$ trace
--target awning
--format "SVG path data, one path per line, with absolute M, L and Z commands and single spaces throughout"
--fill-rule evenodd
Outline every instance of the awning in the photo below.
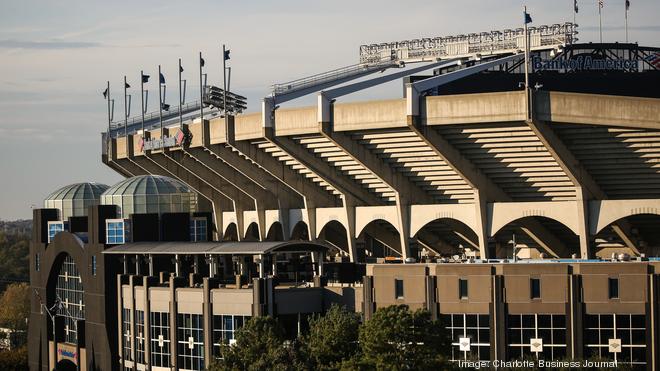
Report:
M 328 250 L 328 246 L 317 242 L 301 241 L 273 242 L 258 242 L 138 242 L 119 245 L 104 250 L 102 254 L 115 254 L 138 255 L 159 254 L 172 255 L 176 254 L 189 255 L 203 255 L 207 254 L 216 255 L 251 255 L 268 254 L 276 252 L 324 252 Z

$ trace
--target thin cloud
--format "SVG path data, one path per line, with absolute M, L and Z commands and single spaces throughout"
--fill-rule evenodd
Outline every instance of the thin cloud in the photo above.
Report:
M 7 39 L 3 40 L 0 40 L 0 48 L 13 49 L 25 49 L 48 50 L 75 49 L 81 49 L 99 47 L 104 45 L 96 42 L 70 41 L 60 41 L 56 40 L 52 41 L 36 41 L 20 40 Z

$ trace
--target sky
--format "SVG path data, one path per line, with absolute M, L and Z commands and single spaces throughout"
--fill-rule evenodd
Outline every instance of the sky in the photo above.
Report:
M 358 63 L 358 45 L 423 37 L 431 37 L 521 27 L 522 7 L 525 3 L 536 25 L 573 21 L 573 0 L 529 0 L 525 2 L 512 0 L 409 0 L 352 0 L 204 1 L 124 0 L 102 1 L 89 0 L 69 1 L 0 0 L 0 219 L 30 218 L 32 207 L 43 207 L 43 199 L 57 188 L 76 182 L 94 181 L 112 185 L 122 177 L 101 163 L 101 133 L 107 125 L 107 107 L 101 93 L 109 79 L 116 100 L 115 119 L 123 114 L 123 97 L 118 93 L 125 74 L 133 87 L 139 86 L 140 69 L 155 77 L 160 63 L 167 80 L 176 81 L 178 58 L 182 58 L 185 79 L 191 79 L 190 94 L 195 91 L 198 52 L 204 53 L 210 83 L 221 85 L 221 49 L 223 42 L 231 50 L 232 90 L 248 97 L 249 111 L 257 110 L 270 85 Z M 659 0 L 631 0 L 629 19 L 630 40 L 648 46 L 658 46 L 660 5 Z M 605 0 L 602 18 L 604 42 L 624 41 L 624 0 Z M 579 38 L 581 42 L 598 41 L 598 0 L 578 1 Z M 395 98 L 401 95 L 401 81 L 342 99 L 349 100 Z M 312 104 L 313 96 L 291 104 Z M 177 98 L 168 93 L 169 104 Z

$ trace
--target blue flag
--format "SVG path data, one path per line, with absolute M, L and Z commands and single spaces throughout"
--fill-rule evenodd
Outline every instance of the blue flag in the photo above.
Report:
M 524 18 L 525 24 L 532 23 L 532 19 L 530 14 L 526 12 L 524 12 Z
M 159 76 L 160 82 L 160 84 L 165 84 L 165 78 L 163 74 L 162 73 L 158 74 L 161 76 Z
M 229 60 L 230 58 L 230 50 L 225 50 L 224 53 L 224 60 Z

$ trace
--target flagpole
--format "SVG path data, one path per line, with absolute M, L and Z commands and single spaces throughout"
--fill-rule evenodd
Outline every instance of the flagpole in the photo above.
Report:
M 158 88 L 159 92 L 159 111 L 160 131 L 160 138 L 161 142 L 163 141 L 164 137 L 163 138 L 164 133 L 163 129 L 162 110 L 162 103 L 161 82 L 161 75 L 162 77 L 161 71 L 161 67 L 159 64 L 158 68 L 159 76 L 158 74 L 159 84 Z
M 203 107 L 203 96 L 204 88 L 202 78 L 203 74 L 202 67 L 203 69 L 202 62 L 202 54 L 203 53 L 199 52 L 199 71 L 200 93 L 200 115 L 202 146 L 206 145 L 205 144 L 205 136 L 204 121 L 203 116 L 204 118 Z
M 624 7 L 625 5 L 625 35 L 626 43 L 630 42 L 629 41 L 628 34 L 628 3 L 626 0 Z
M 144 74 L 142 69 L 140 78 L 141 84 L 141 121 L 142 135 L 143 141 L 145 137 L 145 134 L 144 129 L 145 131 L 144 122 L 145 113 L 144 104 L 144 87 L 143 89 L 144 81 Z
M 600 43 L 604 42 L 603 41 L 602 34 L 602 0 L 599 0 L 599 25 Z
M 127 80 L 125 75 L 124 78 L 124 105 L 125 111 L 124 130 L 124 136 L 127 137 L 127 122 L 128 116 L 127 97 Z
M 524 57 L 525 61 L 525 67 L 524 71 L 525 75 L 525 87 L 527 106 L 527 118 L 530 119 L 530 111 L 529 88 L 529 42 L 527 20 L 527 10 L 525 5 L 524 8 L 524 27 L 525 49 L 525 53 Z
M 226 65 L 226 59 L 225 55 L 226 51 L 224 43 L 222 47 L 223 53 L 222 52 L 223 66 L 223 108 L 225 115 L 225 127 L 228 128 L 228 114 L 226 98 L 227 96 L 227 86 Z
M 106 95 L 108 110 L 108 123 L 107 142 L 109 143 L 111 136 L 111 117 L 110 98 L 110 84 L 108 80 L 107 82 L 107 86 L 106 90 L 107 94 Z
M 179 58 L 179 113 L 180 125 L 180 129 L 183 129 L 182 112 L 182 88 L 181 79 L 182 75 L 181 70 L 182 69 L 181 64 L 181 58 Z

